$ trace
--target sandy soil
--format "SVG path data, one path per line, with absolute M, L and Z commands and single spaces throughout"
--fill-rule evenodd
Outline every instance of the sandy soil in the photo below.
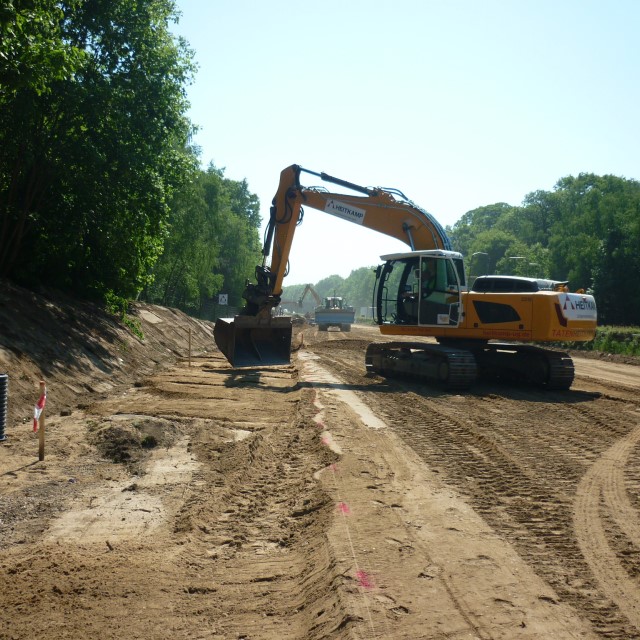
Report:
M 8 438 L 0 447 L 0 638 L 180 638 L 221 640 L 487 638 L 640 638 L 640 376 L 635 365 L 575 357 L 577 376 L 571 391 L 550 393 L 528 387 L 477 385 L 469 394 L 452 394 L 404 381 L 365 375 L 364 348 L 380 336 L 374 327 L 356 326 L 351 333 L 299 328 L 291 366 L 233 370 L 213 345 L 210 325 L 192 320 L 174 310 L 138 305 L 133 312 L 145 335 L 141 341 L 96 309 L 56 297 L 33 296 L 3 284 L 0 290 L 0 369 L 10 374 Z M 32 430 L 32 414 L 41 376 L 47 381 L 46 459 L 38 461 L 38 437 Z

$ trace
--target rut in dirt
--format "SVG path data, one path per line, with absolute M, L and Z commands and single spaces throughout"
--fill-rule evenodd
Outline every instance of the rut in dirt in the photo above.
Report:
M 471 393 L 460 394 L 449 393 L 404 380 L 366 376 L 363 363 L 367 340 L 345 340 L 335 335 L 334 340 L 312 343 L 307 347 L 321 358 L 322 365 L 332 370 L 366 398 L 368 405 L 448 484 L 457 489 L 492 528 L 511 543 L 534 570 L 604 638 L 640 639 L 640 520 L 638 516 L 640 488 L 640 402 L 638 395 L 604 386 L 602 392 L 574 390 L 551 392 L 524 386 L 477 385 Z

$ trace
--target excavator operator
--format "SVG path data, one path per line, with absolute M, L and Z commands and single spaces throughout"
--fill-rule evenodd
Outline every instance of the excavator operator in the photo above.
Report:
M 436 287 L 436 267 L 435 260 L 431 259 L 423 259 L 421 264 L 422 272 L 421 276 L 422 298 L 428 298 L 434 291 Z

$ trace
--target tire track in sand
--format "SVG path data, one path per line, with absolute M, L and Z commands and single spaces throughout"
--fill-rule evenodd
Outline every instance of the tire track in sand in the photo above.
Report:
M 640 441 L 640 425 L 606 451 L 590 468 L 578 485 L 574 507 L 574 524 L 579 546 L 591 570 L 603 589 L 632 624 L 640 629 L 640 591 L 637 583 L 628 575 L 607 538 L 601 508 L 606 509 L 625 535 L 635 546 L 640 546 L 640 520 L 627 495 L 624 483 L 624 469 L 631 454 Z

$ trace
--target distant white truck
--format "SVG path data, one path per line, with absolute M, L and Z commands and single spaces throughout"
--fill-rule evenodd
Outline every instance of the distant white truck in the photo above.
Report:
M 319 331 L 326 331 L 331 327 L 337 327 L 344 332 L 350 332 L 351 326 L 355 321 L 355 311 L 353 307 L 346 305 L 342 297 L 333 296 L 324 298 L 324 304 L 320 305 L 315 308 L 315 321 Z

